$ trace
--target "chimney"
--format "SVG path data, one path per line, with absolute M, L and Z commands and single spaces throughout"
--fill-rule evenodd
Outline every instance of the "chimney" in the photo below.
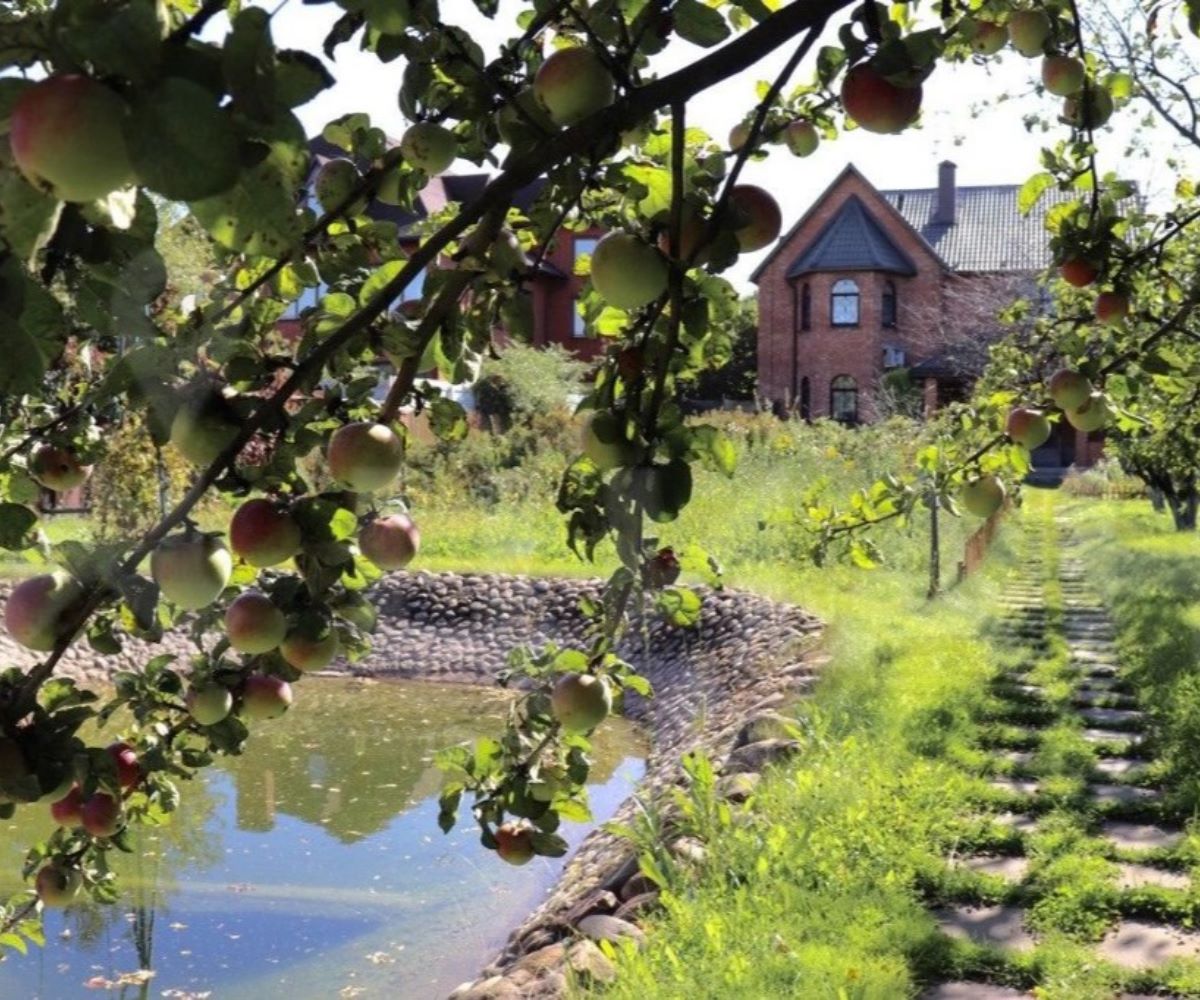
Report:
M 956 218 L 956 164 L 949 160 L 945 160 L 939 163 L 937 197 L 934 219 L 935 223 L 951 225 L 955 224 Z

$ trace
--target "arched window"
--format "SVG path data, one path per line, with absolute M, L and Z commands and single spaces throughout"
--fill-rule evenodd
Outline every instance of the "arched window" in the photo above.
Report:
M 810 380 L 806 375 L 800 379 L 799 394 L 799 412 L 801 419 L 807 420 L 811 420 L 811 401 Z
M 886 280 L 883 286 L 881 305 L 881 322 L 883 327 L 895 327 L 897 323 L 897 296 L 895 284 L 890 280 Z
M 805 282 L 802 287 L 801 291 L 800 308 L 800 319 L 799 328 L 804 331 L 810 330 L 812 325 L 811 308 L 811 289 L 809 283 Z
M 848 424 L 854 424 L 858 422 L 857 392 L 857 384 L 853 377 L 846 375 L 840 375 L 832 379 L 830 393 L 830 414 L 833 419 Z
M 855 326 L 859 325 L 860 303 L 860 295 L 858 285 L 851 279 L 841 279 L 833 284 L 831 294 L 831 323 L 835 326 Z

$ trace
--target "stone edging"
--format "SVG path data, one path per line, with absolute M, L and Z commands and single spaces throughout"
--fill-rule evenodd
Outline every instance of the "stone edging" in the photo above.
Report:
M 674 629 L 653 621 L 635 633 L 621 651 L 654 685 L 653 699 L 628 698 L 625 712 L 647 728 L 652 746 L 639 796 L 657 798 L 683 778 L 678 760 L 686 750 L 701 749 L 724 770 L 723 789 L 733 798 L 745 798 L 762 766 L 795 748 L 775 711 L 808 690 L 821 663 L 815 651 L 823 623 L 803 610 L 740 591 L 705 592 L 702 618 L 696 629 Z M 581 642 L 586 624 L 578 609 L 580 598 L 599 594 L 598 582 L 484 574 L 393 574 L 372 589 L 380 620 L 371 654 L 351 667 L 353 674 L 490 684 L 514 645 Z M 561 996 L 566 966 L 602 978 L 611 971 L 603 954 L 588 940 L 641 935 L 628 917 L 653 900 L 629 843 L 601 829 L 587 836 L 547 900 L 518 927 L 479 981 L 456 989 L 454 1000 Z M 80 641 L 63 658 L 60 673 L 95 682 L 114 670 L 137 670 L 149 657 L 165 652 L 189 652 L 185 636 L 176 634 L 156 646 L 129 640 L 123 653 L 100 662 Z M 0 633 L 0 665 L 30 666 L 37 658 Z M 630 822 L 637 806 L 629 799 L 613 819 Z M 678 844 L 679 852 L 697 854 L 699 844 Z

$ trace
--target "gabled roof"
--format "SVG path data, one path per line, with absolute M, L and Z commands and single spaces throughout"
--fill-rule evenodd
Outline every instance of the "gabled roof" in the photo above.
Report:
M 795 224 L 785 233 L 751 275 L 750 280 L 757 283 L 763 272 L 792 240 L 795 235 L 834 191 L 840 186 L 847 177 L 856 177 L 871 190 L 875 190 L 873 186 L 853 164 L 848 164 L 827 187 Z M 881 198 L 880 203 L 881 210 L 888 211 L 899 224 L 909 231 L 917 241 L 928 247 L 929 252 L 941 267 L 949 269 L 949 265 L 927 244 L 905 216 L 895 209 L 894 205 Z
M 817 271 L 849 271 L 858 270 L 881 271 L 911 276 L 917 271 L 911 259 L 896 245 L 870 213 L 857 195 L 850 195 L 838 211 L 789 267 L 786 276 L 790 278 Z
M 987 186 L 958 186 L 955 192 L 955 222 L 951 224 L 935 222 L 938 192 L 936 188 L 886 190 L 879 192 L 956 272 L 1034 271 L 1043 269 L 1053 264 L 1045 224 L 1046 213 L 1055 205 L 1078 197 L 1078 192 L 1051 189 L 1044 192 L 1036 205 L 1026 216 L 1018 210 L 1019 185 L 991 185 Z

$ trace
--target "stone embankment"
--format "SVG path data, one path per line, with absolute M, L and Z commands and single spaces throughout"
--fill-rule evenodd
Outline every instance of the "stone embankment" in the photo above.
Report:
M 655 797 L 682 780 L 681 754 L 700 748 L 724 769 L 723 788 L 731 798 L 745 798 L 763 766 L 796 749 L 778 712 L 809 689 L 819 665 L 816 647 L 822 623 L 802 610 L 742 592 L 705 592 L 702 618 L 696 628 L 678 629 L 653 619 L 633 631 L 622 653 L 654 685 L 653 699 L 629 698 L 625 713 L 645 725 L 652 745 L 640 797 Z M 459 575 L 419 573 L 391 575 L 372 594 L 380 613 L 372 653 L 349 669 L 358 674 L 465 683 L 492 683 L 512 647 L 585 642 L 588 623 L 579 610 L 580 599 L 599 595 L 597 582 L 478 574 Z M 654 903 L 654 888 L 638 873 L 633 846 L 615 835 L 597 829 L 585 840 L 547 900 L 519 926 L 481 980 L 456 990 L 456 998 L 553 997 L 563 992 L 568 966 L 581 975 L 605 978 L 612 970 L 593 941 L 638 936 L 635 913 Z M 150 657 L 165 652 L 194 653 L 184 634 L 172 634 L 157 646 L 130 641 L 118 657 L 97 657 L 80 641 L 65 655 L 60 673 L 95 682 L 111 670 L 136 669 Z M 0 633 L 0 665 L 29 665 L 37 659 Z M 630 800 L 619 811 L 616 820 L 631 822 L 638 806 Z M 696 843 L 680 843 L 677 850 L 685 854 L 703 849 Z

